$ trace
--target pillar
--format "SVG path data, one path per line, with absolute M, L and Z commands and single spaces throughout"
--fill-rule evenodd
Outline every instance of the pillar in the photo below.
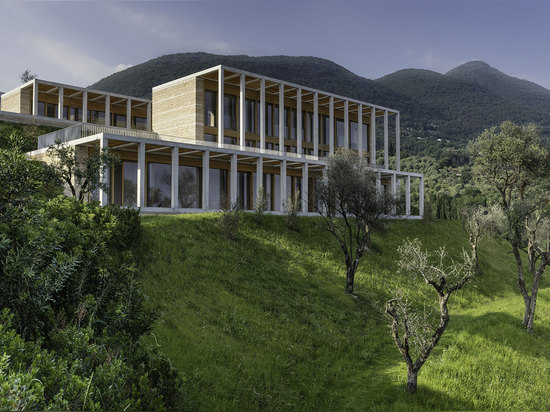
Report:
M 237 179 L 237 154 L 233 154 L 231 157 L 230 176 L 230 200 L 232 206 L 235 202 L 236 204 L 238 194 Z
M 376 117 L 375 108 L 373 107 L 371 108 L 370 131 L 370 161 L 371 165 L 375 165 L 376 163 Z
M 131 99 L 127 99 L 126 116 L 126 127 L 127 129 L 131 129 Z
M 301 156 L 303 152 L 302 147 L 303 136 L 302 131 L 302 121 L 303 123 L 302 114 L 302 89 L 298 87 L 297 93 L 296 123 L 297 151 L 297 153 Z
M 218 72 L 218 120 L 217 118 L 218 124 L 218 145 L 222 145 L 224 141 L 224 70 L 221 66 Z
M 143 143 L 139 143 L 138 152 L 137 177 L 137 206 L 141 208 L 146 207 L 145 198 L 145 178 L 146 172 L 145 149 L 145 143 L 141 142 Z
M 302 175 L 302 194 L 301 192 L 302 212 L 305 212 L 304 213 L 308 212 L 308 183 L 309 179 L 308 174 L 309 176 L 308 169 L 308 163 L 303 164 Z
M 207 149 L 203 152 L 202 161 L 202 209 L 207 210 L 209 209 L 209 150 Z
M 63 115 L 64 99 L 64 88 L 62 87 L 59 88 L 58 103 L 58 119 L 64 119 Z
M 239 105 L 239 142 L 241 150 L 243 150 L 245 146 L 245 99 L 245 75 L 241 73 L 240 78 L 240 82 Z
M 407 175 L 406 178 L 406 215 L 409 216 L 411 212 L 410 197 L 410 189 L 411 179 L 410 175 Z
M 318 92 L 314 92 L 313 113 L 313 136 L 314 150 L 313 155 L 315 156 L 319 156 L 319 123 L 318 116 L 319 118 L 318 111 Z
M 265 80 L 261 78 L 260 83 L 260 148 L 261 150 L 265 149 Z
M 344 146 L 347 150 L 348 149 L 352 146 L 350 146 L 349 125 L 349 104 L 348 100 L 344 100 Z
M 334 137 L 334 99 L 331 95 L 329 102 L 329 153 L 332 154 L 334 153 L 334 148 L 335 144 Z
M 285 134 L 284 131 L 284 85 L 280 83 L 279 88 L 279 120 L 278 118 L 279 126 L 279 149 L 280 153 L 285 154 L 284 139 Z
M 397 195 L 397 184 L 396 173 L 392 173 L 391 176 L 391 193 L 393 198 L 396 199 Z M 392 209 L 392 214 L 395 215 L 396 213 L 396 209 L 395 205 Z
M 171 209 L 179 208 L 179 147 L 172 147 L 171 166 Z
M 87 115 L 88 109 L 88 93 L 85 89 L 83 92 L 82 112 L 82 122 L 87 123 L 88 121 L 88 113 Z
M 420 177 L 419 186 L 419 216 L 423 217 L 424 215 L 424 177 L 422 176 Z
M 358 105 L 358 116 L 357 137 L 357 147 L 359 155 L 362 159 L 363 152 L 362 131 L 362 105 L 360 102 Z
M 99 190 L 99 200 L 101 206 L 106 206 L 108 203 L 108 192 L 100 187 Z M 109 178 L 110 168 L 107 168 L 103 171 L 100 170 L 100 181 L 104 184 L 109 184 Z M 108 148 L 108 140 L 102 133 L 102 137 L 98 140 L 100 140 L 100 150 L 104 150 L 104 149 Z M 109 190 L 109 188 L 106 189 Z
M 37 81 L 35 78 L 33 81 L 33 94 L 32 113 L 35 116 L 39 115 L 38 114 L 38 86 Z
M 110 97 L 111 96 L 107 95 L 105 97 L 105 117 L 104 122 L 106 126 L 110 126 Z
M 151 102 L 148 102 L 147 105 L 147 131 L 152 131 L 152 115 Z
M 389 168 L 389 157 L 388 136 L 388 114 L 387 110 L 385 111 L 384 112 L 384 167 L 387 171 Z
M 281 162 L 280 169 L 280 198 L 279 211 L 284 212 L 285 210 L 287 197 L 286 188 L 286 164 L 287 162 L 284 158 Z
M 396 154 L 395 152 L 396 158 L 396 170 L 400 172 L 400 113 L 396 113 L 396 119 L 395 117 L 396 127 Z

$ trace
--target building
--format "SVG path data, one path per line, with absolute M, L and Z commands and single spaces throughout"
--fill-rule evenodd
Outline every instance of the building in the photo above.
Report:
M 395 194 L 405 192 L 405 218 L 421 217 L 423 213 L 423 178 L 421 174 L 405 172 L 400 170 L 400 132 L 399 111 L 225 66 L 218 66 L 154 87 L 152 91 L 152 101 L 38 80 L 33 80 L 2 96 L 0 119 L 12 116 L 53 121 L 63 125 L 64 129 L 39 137 L 39 149 L 29 154 L 36 157 L 44 156 L 48 146 L 60 139 L 75 147 L 78 153 L 84 156 L 99 144 L 118 153 L 121 164 L 112 168 L 104 178 L 110 181 L 110 192 L 99 191 L 97 195 L 102 204 L 112 203 L 139 207 L 146 212 L 187 212 L 219 209 L 221 200 L 227 198 L 247 209 L 253 208 L 258 188 L 263 186 L 268 202 L 268 209 L 276 213 L 285 211 L 287 199 L 298 191 L 304 213 L 313 212 L 313 179 L 321 176 L 326 165 L 326 157 L 341 147 L 352 149 L 365 157 L 376 173 L 378 186 Z M 417 205 L 411 206 L 411 181 L 417 181 L 419 197 Z M 377 136 L 383 143 L 383 160 L 377 165 L 376 150 Z M 390 169 L 389 156 L 395 156 L 395 169 Z

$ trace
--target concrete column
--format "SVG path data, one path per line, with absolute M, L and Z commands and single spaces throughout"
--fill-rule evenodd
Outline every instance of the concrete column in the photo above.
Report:
M 224 70 L 221 66 L 218 73 L 218 120 L 217 118 L 218 124 L 218 145 L 222 145 L 224 141 Z
M 263 159 L 264 158 L 260 157 L 257 159 L 256 170 L 256 186 L 255 191 L 256 189 L 256 196 L 258 193 L 260 188 L 263 184 Z M 264 189 L 264 194 L 265 192 L 265 187 Z
M 384 167 L 385 169 L 389 169 L 389 154 L 388 133 L 388 112 L 384 110 Z
M 370 131 L 370 146 L 369 150 L 370 154 L 370 161 L 371 165 L 375 165 L 376 163 L 376 117 L 375 108 L 373 107 L 371 108 Z
M 358 108 L 358 117 L 357 138 L 357 147 L 359 155 L 362 159 L 363 152 L 362 131 L 362 105 L 363 104 L 359 103 Z
M 33 81 L 33 95 L 32 110 L 32 114 L 35 116 L 39 115 L 38 114 L 38 86 L 37 81 L 35 78 Z
M 139 143 L 138 152 L 137 177 L 137 207 L 142 208 L 146 206 L 145 199 L 145 193 L 146 189 L 145 184 L 146 169 L 145 152 L 145 143 L 141 142 L 143 143 Z
M 131 99 L 127 99 L 126 116 L 126 127 L 127 129 L 131 129 Z
M 280 83 L 279 88 L 279 120 L 278 118 L 279 124 L 279 149 L 280 153 L 285 154 L 284 141 L 284 85 Z
M 334 141 L 334 99 L 331 95 L 329 102 L 329 153 L 332 154 L 334 153 L 335 142 Z
M 349 125 L 349 104 L 348 100 L 345 100 L 344 103 L 344 146 L 347 150 L 348 149 L 350 148 L 350 144 Z
M 232 206 L 237 200 L 238 193 L 237 180 L 237 154 L 233 154 L 231 157 L 230 176 L 230 200 Z
M 240 138 L 239 141 L 241 150 L 243 150 L 245 146 L 245 115 L 245 75 L 241 73 L 240 78 L 240 82 L 239 105 L 239 134 Z
M 59 88 L 58 101 L 58 119 L 64 119 L 63 115 L 64 97 L 64 88 L 62 87 Z
M 106 126 L 110 126 L 110 97 L 111 96 L 107 95 L 105 97 L 105 117 L 104 122 Z
M 260 83 L 260 138 L 260 148 L 261 150 L 265 149 L 265 80 L 261 78 Z
M 286 207 L 287 196 L 286 189 L 286 166 L 287 162 L 285 159 L 281 161 L 280 172 L 280 198 L 279 211 L 284 212 Z
M 108 203 L 108 191 L 99 188 L 99 200 L 101 206 L 106 206 Z M 110 167 L 107 167 L 103 173 L 100 169 L 101 176 L 100 174 L 100 179 L 103 184 L 109 185 L 109 181 Z M 104 150 L 104 149 L 108 148 L 108 140 L 103 134 L 100 140 L 100 150 Z M 107 190 L 110 190 L 110 187 L 108 186 Z
M 88 121 L 88 113 L 87 115 L 88 109 L 88 93 L 85 89 L 83 92 L 82 115 L 82 122 L 87 123 Z
M 393 198 L 395 199 L 397 195 L 397 184 L 396 173 L 392 173 L 391 176 L 391 193 Z M 395 215 L 396 213 L 396 209 L 395 205 L 392 209 L 392 214 Z
M 308 163 L 303 164 L 302 175 L 302 191 L 301 196 L 302 208 L 302 212 L 306 213 L 307 211 L 308 213 L 308 184 L 309 178 L 308 167 Z
M 147 131 L 152 131 L 152 113 L 151 102 L 148 102 L 147 105 Z
M 421 176 L 419 182 L 419 216 L 423 217 L 424 213 L 424 178 L 425 177 Z
M 411 179 L 410 175 L 407 175 L 406 178 L 406 214 L 408 217 L 411 213 L 410 196 L 410 189 Z
M 297 149 L 297 153 L 301 156 L 303 151 L 302 148 L 303 135 L 302 132 L 302 121 L 303 123 L 302 114 L 302 89 L 298 87 L 297 92 L 297 103 L 296 114 L 297 118 L 296 125 Z
M 179 208 L 179 147 L 172 147 L 171 166 L 171 209 Z
M 202 209 L 207 210 L 209 209 L 209 150 L 204 150 L 202 158 Z
M 319 122 L 318 117 L 319 119 L 318 110 L 318 92 L 314 92 L 313 115 L 313 136 L 314 150 L 313 155 L 315 156 L 319 156 Z
M 396 126 L 396 170 L 400 172 L 400 113 L 396 113 L 396 120 L 395 118 Z

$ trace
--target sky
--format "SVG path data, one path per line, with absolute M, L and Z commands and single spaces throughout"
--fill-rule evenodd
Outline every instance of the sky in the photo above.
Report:
M 428 1 L 412 0 L 297 0 L 293 1 L 269 0 L 124 1 L 28 1 L 0 0 L 0 91 L 8 91 L 18 86 L 20 73 L 28 69 L 43 79 L 80 86 L 87 86 L 112 73 L 165 54 L 201 51 L 222 54 L 317 56 L 331 60 L 359 75 L 372 79 L 406 68 L 426 69 L 444 73 L 460 64 L 473 60 L 481 60 L 509 75 L 533 81 L 550 89 L 550 0 L 432 0 Z

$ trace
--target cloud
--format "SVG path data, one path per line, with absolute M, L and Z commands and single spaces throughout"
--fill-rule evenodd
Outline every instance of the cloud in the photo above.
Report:
M 129 68 L 133 66 L 132 64 L 119 64 L 115 66 L 114 71 L 114 72 L 118 72 Z
M 441 72 L 446 72 L 459 64 L 459 62 L 433 50 L 421 51 L 410 49 L 406 51 L 407 60 L 412 67 L 420 66 L 421 68 Z

